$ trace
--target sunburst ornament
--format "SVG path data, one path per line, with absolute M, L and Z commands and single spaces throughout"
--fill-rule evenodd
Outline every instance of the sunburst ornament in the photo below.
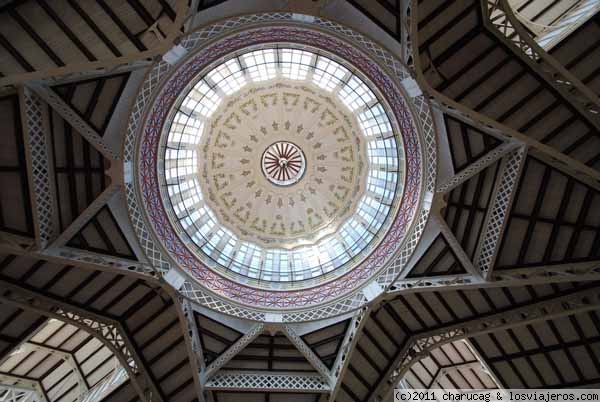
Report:
M 294 184 L 302 178 L 306 169 L 306 160 L 304 154 L 300 148 L 291 142 L 285 141 L 279 141 L 269 146 L 262 155 L 261 162 L 262 171 L 266 178 L 272 183 L 279 186 L 289 186 Z

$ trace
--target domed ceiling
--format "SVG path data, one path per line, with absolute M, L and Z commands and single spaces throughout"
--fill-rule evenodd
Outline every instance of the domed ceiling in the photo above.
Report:
M 177 61 L 157 63 L 140 90 L 129 127 L 128 144 L 136 180 L 129 195 L 130 210 L 139 236 L 148 239 L 147 254 L 158 256 L 155 262 L 181 273 L 180 292 L 210 307 L 247 318 L 292 321 L 336 315 L 359 307 L 381 292 L 400 271 L 404 263 L 389 264 L 401 252 L 406 260 L 415 246 L 430 206 L 424 201 L 434 178 L 434 150 L 431 119 L 426 101 L 406 96 L 402 81 L 411 77 L 401 64 L 379 46 L 356 33 L 326 20 L 299 21 L 294 15 L 265 15 L 239 18 L 206 28 L 183 39 Z

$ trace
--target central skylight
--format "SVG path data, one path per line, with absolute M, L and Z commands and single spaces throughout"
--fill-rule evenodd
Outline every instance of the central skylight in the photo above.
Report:
M 164 182 L 163 201 L 171 213 L 171 221 L 194 253 L 208 265 L 230 276 L 245 277 L 260 282 L 276 282 L 285 288 L 301 281 L 332 278 L 334 272 L 346 272 L 365 258 L 381 239 L 380 230 L 388 226 L 394 203 L 402 194 L 403 156 L 384 105 L 376 94 L 350 65 L 345 65 L 320 51 L 280 47 L 270 47 L 239 53 L 217 65 L 197 80 L 174 107 L 162 153 L 164 172 L 158 172 Z M 293 177 L 283 179 L 281 186 L 264 173 L 262 157 L 271 145 L 290 143 L 302 162 L 292 161 Z M 278 162 L 287 168 L 288 159 Z

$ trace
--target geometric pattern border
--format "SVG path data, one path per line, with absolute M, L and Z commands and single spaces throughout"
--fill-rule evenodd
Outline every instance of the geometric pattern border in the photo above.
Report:
M 238 17 L 211 25 L 184 38 L 180 45 L 189 50 L 202 48 L 176 70 L 163 60 L 154 65 L 143 84 L 134 103 L 128 127 L 124 152 L 125 172 L 130 172 L 135 163 L 140 177 L 125 177 L 129 210 L 137 234 L 150 261 L 163 273 L 168 270 L 172 259 L 203 284 L 186 281 L 184 295 L 204 304 L 210 299 L 211 308 L 233 315 L 259 320 L 274 309 L 283 310 L 283 321 L 307 321 L 340 314 L 360 307 L 368 302 L 359 289 L 374 277 L 383 287 L 389 286 L 402 270 L 415 247 L 429 214 L 430 202 L 435 186 L 436 156 L 435 131 L 428 101 L 424 95 L 415 97 L 408 103 L 399 82 L 411 76 L 405 66 L 383 48 L 353 30 L 320 18 L 303 18 L 301 24 L 294 13 L 271 13 Z M 350 60 L 373 81 L 392 109 L 402 134 L 406 156 L 406 182 L 401 206 L 386 237 L 363 263 L 340 278 L 309 289 L 285 291 L 274 291 L 254 288 L 231 281 L 201 264 L 183 244 L 171 226 L 160 201 L 155 163 L 156 151 L 164 118 L 180 89 L 201 69 L 216 59 L 238 48 L 260 43 L 288 41 L 293 37 L 294 41 L 334 49 L 339 57 Z M 240 33 L 239 28 L 249 28 Z M 287 25 L 274 27 L 278 23 Z

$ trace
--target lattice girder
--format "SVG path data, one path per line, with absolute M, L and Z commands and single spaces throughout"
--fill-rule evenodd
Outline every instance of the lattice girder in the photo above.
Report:
M 547 300 L 512 309 L 504 312 L 473 319 L 462 323 L 449 325 L 440 329 L 413 335 L 408 341 L 394 360 L 393 369 L 390 376 L 380 384 L 368 402 L 383 401 L 393 390 L 399 381 L 415 362 L 428 355 L 434 349 L 442 345 L 453 341 L 540 321 L 544 321 L 583 312 L 594 310 L 600 308 L 600 293 L 596 287 L 588 290 L 577 291 Z
M 146 376 L 148 372 L 127 336 L 122 326 L 119 322 L 110 319 L 40 294 L 36 292 L 24 289 L 19 286 L 0 280 L 0 301 L 50 317 L 56 318 L 94 335 L 115 355 L 126 370 L 129 377 L 140 398 L 145 402 L 162 401 L 155 385 L 151 379 Z
M 488 26 L 491 32 L 514 49 L 516 55 L 533 69 L 539 72 L 541 77 L 561 94 L 563 98 L 581 113 L 583 117 L 593 125 L 596 129 L 600 131 L 600 99 L 585 85 L 556 60 L 537 44 L 531 36 L 527 34 L 524 28 L 514 14 L 507 0 L 482 0 L 481 4 L 484 17 L 484 24 Z
M 206 383 L 205 388 L 209 390 L 240 391 L 286 392 L 326 393 L 330 391 L 328 380 L 317 374 L 309 374 L 302 372 L 297 373 L 291 372 L 242 372 L 230 370 L 223 370 L 217 374 Z

